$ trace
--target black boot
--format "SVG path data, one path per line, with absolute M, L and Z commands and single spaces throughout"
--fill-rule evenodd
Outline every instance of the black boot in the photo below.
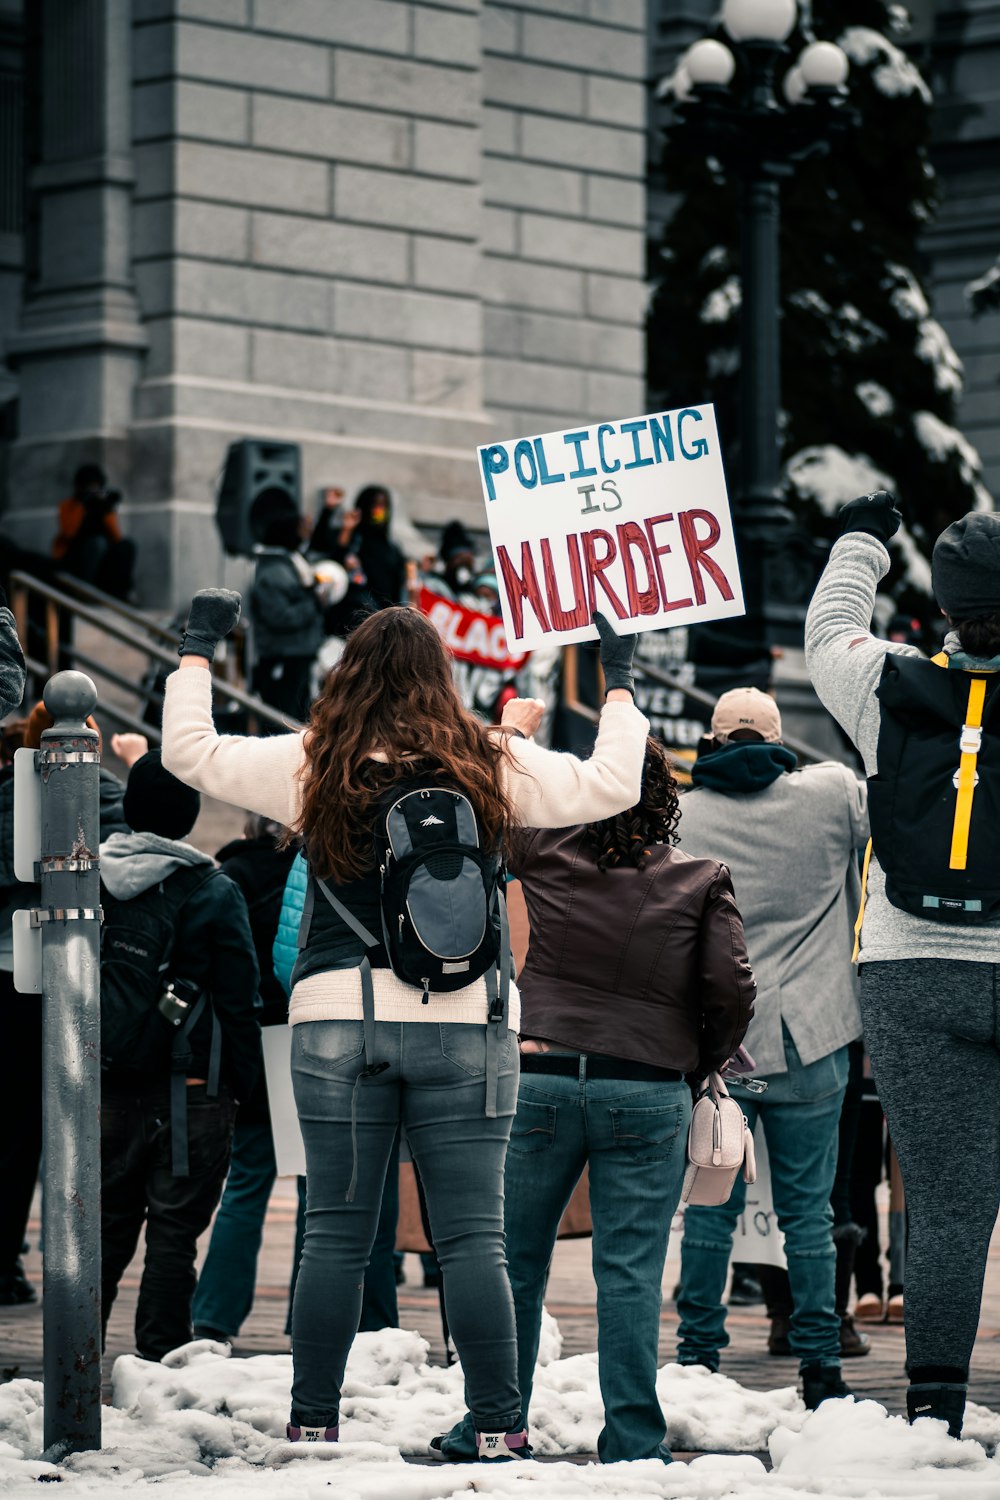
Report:
M 771 1323 L 767 1344 L 768 1353 L 773 1356 L 788 1357 L 792 1355 L 789 1336 L 793 1306 L 787 1270 L 761 1264 L 757 1269 L 768 1316 Z
M 933 1418 L 947 1422 L 949 1435 L 955 1438 L 961 1438 L 967 1394 L 967 1385 L 955 1383 L 919 1383 L 910 1385 L 907 1394 L 907 1416 L 911 1424 L 921 1418 Z
M 808 1410 L 816 1410 L 825 1400 L 852 1396 L 853 1392 L 844 1384 L 840 1364 L 832 1365 L 813 1364 L 802 1367 L 801 1372 L 803 1387 L 803 1400 Z
M 869 1354 L 871 1349 L 871 1340 L 856 1328 L 853 1318 L 847 1310 L 858 1242 L 855 1232 L 858 1226 L 845 1225 L 843 1234 L 839 1235 L 834 1231 L 836 1255 L 835 1288 L 835 1307 L 840 1320 L 840 1350 L 842 1358 L 859 1357 Z

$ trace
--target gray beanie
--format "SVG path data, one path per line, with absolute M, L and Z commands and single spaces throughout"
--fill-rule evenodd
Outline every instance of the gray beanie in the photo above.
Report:
M 932 582 L 936 601 L 953 620 L 961 621 L 1000 611 L 1000 516 L 986 512 L 971 512 L 946 528 L 937 539 L 932 554 Z

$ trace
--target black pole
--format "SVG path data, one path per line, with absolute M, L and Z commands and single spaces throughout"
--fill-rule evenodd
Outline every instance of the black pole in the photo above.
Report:
M 753 513 L 763 511 L 771 519 L 779 481 L 778 419 L 780 395 L 779 297 L 778 249 L 779 189 L 777 181 L 761 173 L 744 182 L 742 201 L 742 285 L 740 394 L 741 400 L 741 459 L 739 493 L 740 506 Z

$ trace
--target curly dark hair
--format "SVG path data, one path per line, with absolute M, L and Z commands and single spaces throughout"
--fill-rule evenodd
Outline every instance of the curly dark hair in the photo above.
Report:
M 981 660 L 987 660 L 1000 654 L 1000 613 L 995 612 L 980 617 L 952 622 L 958 633 L 962 648 L 968 655 Z
M 637 805 L 614 817 L 587 825 L 587 842 L 602 873 L 623 863 L 642 870 L 655 842 L 676 844 L 679 840 L 676 831 L 680 818 L 678 786 L 663 744 L 651 737 L 647 737 L 640 799 Z

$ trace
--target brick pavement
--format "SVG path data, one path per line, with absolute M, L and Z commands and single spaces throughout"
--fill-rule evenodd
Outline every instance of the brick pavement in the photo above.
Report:
M 286 1352 L 289 1345 L 284 1333 L 295 1209 L 293 1184 L 280 1180 L 271 1201 L 260 1262 L 257 1300 L 237 1344 L 237 1354 Z M 560 1323 L 565 1356 L 596 1348 L 595 1291 L 590 1271 L 590 1240 L 561 1242 L 556 1251 L 547 1304 Z M 761 1308 L 739 1308 L 729 1315 L 732 1344 L 723 1357 L 722 1371 L 750 1388 L 769 1389 L 795 1383 L 796 1361 L 770 1357 L 764 1352 L 767 1324 Z M 904 1341 L 901 1327 L 871 1327 L 872 1354 L 846 1363 L 847 1382 L 861 1395 L 874 1397 L 896 1412 L 905 1406 Z M 996 1234 L 990 1260 L 980 1333 L 973 1369 L 972 1398 L 979 1403 L 1000 1410 L 1000 1234 Z M 42 1308 L 37 1306 L 21 1309 L 0 1308 L 0 1380 L 19 1376 L 42 1378 Z M 406 1258 L 407 1283 L 400 1288 L 400 1322 L 419 1331 L 430 1343 L 432 1363 L 444 1360 L 436 1292 L 421 1287 L 420 1261 L 412 1254 Z M 142 1245 L 128 1271 L 110 1321 L 108 1348 L 104 1364 L 106 1400 L 110 1394 L 108 1382 L 114 1357 L 133 1350 L 131 1331 L 142 1252 Z M 672 1253 L 665 1269 L 660 1348 L 661 1364 L 674 1354 L 676 1318 L 670 1295 L 677 1276 L 677 1260 Z M 30 1277 L 41 1285 L 41 1262 L 37 1247 L 39 1227 L 36 1211 L 28 1231 L 32 1249 L 25 1262 Z

